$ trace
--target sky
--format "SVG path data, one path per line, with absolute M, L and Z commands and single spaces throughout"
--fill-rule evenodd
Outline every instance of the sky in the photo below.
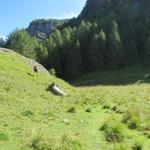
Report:
M 10 33 L 16 29 L 19 29 L 28 27 L 29 23 L 34 20 L 37 19 L 41 18 L 48 19 L 55 18 L 59 19 L 70 18 L 78 16 L 83 8 L 86 2 L 86 0 L 0 0 L 0 16 L 1 20 L 0 25 L 0 36 L 5 37 L 7 37 Z

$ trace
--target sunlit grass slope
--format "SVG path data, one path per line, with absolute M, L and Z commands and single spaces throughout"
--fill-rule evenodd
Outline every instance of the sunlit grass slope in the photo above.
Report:
M 23 143 L 27 144 L 26 142 L 30 136 L 26 135 L 29 133 L 31 134 L 32 130 L 40 130 L 41 126 L 51 122 L 53 118 L 57 119 L 60 114 L 60 106 L 57 104 L 62 102 L 64 98 L 53 95 L 52 93 L 46 90 L 48 86 L 53 82 L 59 85 L 61 89 L 70 94 L 73 92 L 73 88 L 68 84 L 63 81 L 56 78 L 44 72 L 40 72 L 38 76 L 33 74 L 32 67 L 25 64 L 21 56 L 17 54 L 9 52 L 0 51 L 0 149 L 13 149 L 19 149 L 18 147 L 18 143 Z M 17 147 L 15 148 L 15 140 L 17 144 Z
M 114 71 L 111 77 L 109 72 L 89 74 L 76 81 L 76 85 L 81 85 L 83 86 L 74 88 L 64 81 L 50 75 L 46 71 L 41 71 L 38 76 L 33 74 L 32 67 L 25 63 L 24 58 L 16 53 L 0 51 L 0 150 L 131 150 L 138 150 L 140 149 L 149 150 L 150 144 L 150 86 L 148 82 L 149 72 L 141 69 L 129 71 L 125 70 L 124 75 L 125 78 L 130 80 L 131 84 L 112 84 L 123 79 L 119 71 Z M 60 88 L 68 94 L 68 96 L 61 97 L 57 96 L 46 90 L 48 86 L 54 81 Z M 129 79 L 130 76 L 137 75 L 137 73 L 141 73 L 140 78 L 134 82 L 135 78 Z M 104 84 L 108 78 L 109 84 Z M 147 84 L 142 80 L 147 79 Z M 90 87 L 86 85 L 91 85 Z

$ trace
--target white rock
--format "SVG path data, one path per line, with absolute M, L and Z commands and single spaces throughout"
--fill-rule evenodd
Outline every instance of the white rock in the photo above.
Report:
M 65 124 L 69 124 L 69 120 L 68 119 L 64 119 L 63 121 Z

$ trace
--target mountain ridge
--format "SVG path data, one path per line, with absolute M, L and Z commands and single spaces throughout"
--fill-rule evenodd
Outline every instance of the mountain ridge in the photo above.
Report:
M 101 16 L 105 11 L 106 10 L 107 12 L 107 9 L 113 9 L 111 10 L 116 12 L 114 13 L 117 13 L 117 10 L 120 6 L 120 9 L 125 7 L 127 5 L 131 5 L 132 9 L 139 9 L 137 8 L 141 5 L 141 1 L 139 0 L 131 0 L 133 1 L 127 0 L 118 0 L 120 1 L 116 0 L 87 0 L 86 4 L 78 18 L 82 20 L 95 19 L 99 19 L 97 18 L 101 19 L 98 17 L 103 17 Z M 90 11 L 91 8 L 96 11 Z

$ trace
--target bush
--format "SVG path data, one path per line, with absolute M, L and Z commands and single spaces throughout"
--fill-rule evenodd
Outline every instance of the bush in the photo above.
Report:
M 52 67 L 49 71 L 49 72 L 52 76 L 56 77 L 56 70 L 53 68 Z
M 144 140 L 142 138 L 138 137 L 137 137 L 133 146 L 132 145 L 132 150 L 142 150 L 144 145 Z
M 114 106 L 110 109 L 116 113 L 122 114 L 123 113 L 123 109 L 122 111 L 118 106 Z
M 71 106 L 67 111 L 67 112 L 74 113 L 76 112 L 76 110 L 75 106 Z
M 62 137 L 62 143 L 61 150 L 80 150 L 81 149 L 81 145 L 79 141 L 77 139 L 70 137 L 66 135 L 65 135 L 63 136 Z
M 53 145 L 52 141 L 45 138 L 40 134 L 39 134 L 33 138 L 30 144 L 30 147 L 34 149 L 35 150 L 49 150 L 54 149 L 55 146 Z
M 28 110 L 29 111 L 25 111 L 21 113 L 21 115 L 29 118 L 34 115 L 32 111 Z
M 79 150 L 81 149 L 81 145 L 79 141 L 76 139 L 66 135 L 62 136 L 62 138 L 58 139 L 54 139 L 54 137 L 50 139 L 50 138 L 42 136 L 43 135 L 39 134 L 33 138 L 30 144 L 30 147 L 34 150 Z
M 111 105 L 109 104 L 104 104 L 103 107 L 103 109 L 110 109 L 111 107 Z
M 123 126 L 117 119 L 112 116 L 108 118 L 105 122 L 101 128 L 102 131 L 104 131 L 106 140 L 110 142 L 122 142 L 124 138 L 123 130 Z
M 144 135 L 148 138 L 150 138 L 150 130 L 146 130 L 148 131 L 144 131 Z
M 141 130 L 142 130 L 144 135 L 148 138 L 150 138 L 150 118 L 149 120 L 150 116 L 150 112 L 146 112 L 148 113 L 144 113 L 144 117 L 145 117 L 143 122 L 142 120 Z
M 112 105 L 112 102 L 108 100 L 106 100 L 102 102 L 103 109 L 111 109 Z
M 3 133 L 0 133 L 0 141 L 7 141 L 8 139 L 8 135 Z
M 127 124 L 130 129 L 135 129 L 139 127 L 141 123 L 141 118 L 140 109 L 136 107 L 134 108 L 132 108 L 128 110 L 127 111 L 124 117 L 123 122 Z
M 87 108 L 86 111 L 87 112 L 89 113 L 93 110 L 91 108 Z

